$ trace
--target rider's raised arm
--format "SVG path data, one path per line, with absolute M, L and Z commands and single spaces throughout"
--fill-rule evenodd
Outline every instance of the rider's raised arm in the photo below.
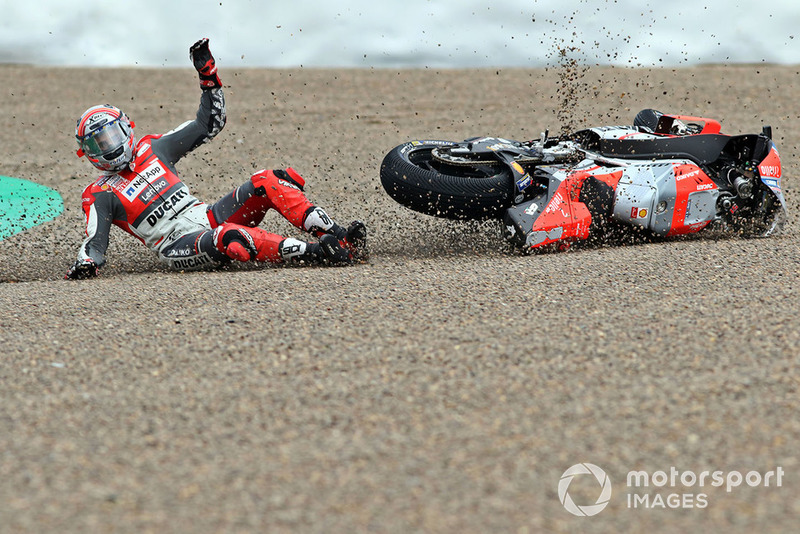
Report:
M 190 49 L 190 57 L 199 75 L 202 92 L 199 108 L 195 119 L 184 124 L 153 141 L 154 145 L 158 145 L 158 152 L 173 165 L 187 153 L 215 137 L 222 129 L 226 123 L 225 102 L 224 95 L 214 59 L 209 49 L 208 39 L 200 39 Z

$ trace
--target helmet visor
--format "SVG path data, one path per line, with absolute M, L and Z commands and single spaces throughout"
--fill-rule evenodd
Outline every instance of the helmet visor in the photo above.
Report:
M 81 147 L 86 154 L 90 156 L 96 157 L 111 153 L 123 146 L 126 142 L 128 138 L 127 130 L 123 124 L 118 120 L 114 120 L 84 137 L 80 143 Z

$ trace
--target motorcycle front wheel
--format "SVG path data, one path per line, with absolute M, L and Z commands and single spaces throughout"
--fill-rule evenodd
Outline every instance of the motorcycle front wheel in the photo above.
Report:
M 429 215 L 450 219 L 471 220 L 502 218 L 505 209 L 512 206 L 514 187 L 510 171 L 498 162 L 471 162 L 447 163 L 432 157 L 434 148 L 455 144 L 449 141 L 410 141 L 391 150 L 383 160 L 380 171 L 381 182 L 387 193 L 397 202 L 415 211 Z

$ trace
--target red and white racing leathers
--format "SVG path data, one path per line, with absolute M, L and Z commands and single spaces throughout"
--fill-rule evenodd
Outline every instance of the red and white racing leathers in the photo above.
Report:
M 174 165 L 186 154 L 214 137 L 224 127 L 226 118 L 224 95 L 221 88 L 203 89 L 196 118 L 165 134 L 144 136 L 136 143 L 134 160 L 128 169 L 111 174 L 103 175 L 85 189 L 82 196 L 82 206 L 86 220 L 86 235 L 78 254 L 78 261 L 92 259 L 99 268 L 104 262 L 112 223 L 139 239 L 174 269 L 191 270 L 215 265 L 228 261 L 229 257 L 276 262 L 296 256 L 302 257 L 307 243 L 267 232 L 257 227 L 269 209 L 276 209 L 295 226 L 318 235 L 342 231 L 325 212 L 311 203 L 303 193 L 304 179 L 292 169 L 258 171 L 246 182 L 214 204 L 208 205 L 194 197 L 178 175 Z M 257 253 L 257 257 L 241 258 L 226 251 L 227 242 L 223 245 L 222 234 L 245 226 L 245 235 Z

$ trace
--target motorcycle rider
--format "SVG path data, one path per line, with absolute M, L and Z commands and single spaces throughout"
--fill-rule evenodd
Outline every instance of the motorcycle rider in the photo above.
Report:
M 193 270 L 235 261 L 279 262 L 298 261 L 315 264 L 348 264 L 365 257 L 366 227 L 356 220 L 347 228 L 341 227 L 321 208 L 310 202 L 303 192 L 305 181 L 294 169 L 261 170 L 216 203 L 209 205 L 195 198 L 178 176 L 175 165 L 186 154 L 217 135 L 226 123 L 224 94 L 207 38 L 190 46 L 190 59 L 198 72 L 202 95 L 196 118 L 165 134 L 134 138 L 134 123 L 118 108 L 108 105 L 93 106 L 83 113 L 76 126 L 79 156 L 84 156 L 104 174 L 84 189 L 82 207 L 86 220 L 86 236 L 78 252 L 77 260 L 66 273 L 66 280 L 95 277 L 104 263 L 112 223 L 139 239 L 174 270 Z M 268 232 L 258 227 L 269 209 L 275 209 L 293 225 L 317 237 L 317 242 L 309 242 Z

